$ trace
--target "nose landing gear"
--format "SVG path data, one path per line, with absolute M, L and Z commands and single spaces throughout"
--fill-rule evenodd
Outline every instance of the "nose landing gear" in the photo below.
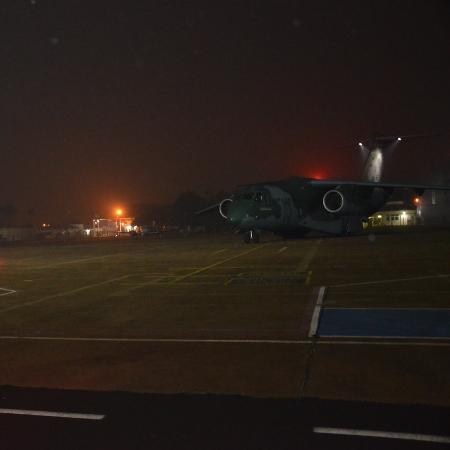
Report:
M 246 231 L 244 235 L 244 242 L 248 244 L 249 243 L 259 243 L 260 241 L 260 235 L 259 231 L 253 229 L 249 229 L 251 230 Z

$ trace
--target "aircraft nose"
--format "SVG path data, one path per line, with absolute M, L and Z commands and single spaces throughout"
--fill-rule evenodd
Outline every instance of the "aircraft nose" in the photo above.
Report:
M 230 223 L 236 226 L 241 227 L 243 226 L 247 227 L 251 226 L 254 220 L 254 216 L 247 202 L 243 202 L 240 204 L 234 201 L 228 212 L 228 219 Z
M 239 204 L 233 203 L 232 203 L 229 208 L 228 213 L 228 218 L 229 222 L 235 225 L 239 225 L 242 221 L 244 217 L 244 213 L 242 209 Z

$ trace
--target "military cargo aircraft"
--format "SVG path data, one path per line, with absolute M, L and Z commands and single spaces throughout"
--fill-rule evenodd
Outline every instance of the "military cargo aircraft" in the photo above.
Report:
M 363 229 L 363 221 L 382 207 L 395 189 L 410 189 L 420 196 L 426 190 L 450 190 L 450 186 L 438 186 L 381 182 L 384 157 L 386 152 L 393 149 L 400 141 L 410 138 L 423 137 L 418 135 L 412 136 L 374 136 L 367 143 L 359 142 L 359 148 L 366 158 L 361 181 L 331 180 L 319 180 L 311 178 L 295 177 L 277 181 L 271 181 L 239 186 L 232 196 L 223 200 L 219 203 L 198 212 L 198 214 L 217 208 L 221 216 L 229 223 L 237 227 L 244 235 L 244 242 L 249 243 L 259 242 L 261 231 L 269 231 L 287 238 L 301 237 L 310 230 L 339 235 L 358 233 Z

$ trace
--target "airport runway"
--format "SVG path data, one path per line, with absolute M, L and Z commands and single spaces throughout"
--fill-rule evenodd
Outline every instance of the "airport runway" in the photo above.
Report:
M 236 395 L 276 399 L 329 399 L 390 405 L 427 405 L 435 407 L 450 407 L 450 341 L 438 329 L 445 328 L 445 319 L 421 335 L 411 331 L 418 314 L 410 316 L 410 311 L 448 311 L 450 295 L 450 232 L 443 230 L 341 238 L 316 237 L 292 242 L 266 237 L 261 245 L 244 245 L 238 236 L 210 236 L 138 241 L 130 240 L 71 245 L 13 246 L 0 249 L 0 386 L 47 388 L 49 393 L 62 390 L 88 391 L 90 396 L 99 391 L 202 395 L 209 394 L 221 399 Z M 382 321 L 394 310 L 401 313 L 402 326 L 394 327 L 396 336 L 346 333 L 356 311 L 362 311 L 369 321 L 371 311 L 383 312 Z M 332 336 L 320 329 L 321 321 L 331 310 L 345 314 L 336 321 L 339 333 Z M 318 313 L 317 306 L 321 286 L 326 287 Z M 0 422 L 14 420 L 42 420 L 0 417 Z

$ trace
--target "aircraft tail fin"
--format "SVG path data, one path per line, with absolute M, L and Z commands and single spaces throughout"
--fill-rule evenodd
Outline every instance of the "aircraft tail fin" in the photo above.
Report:
M 372 145 L 364 145 L 361 141 L 359 144 L 360 150 L 365 158 L 364 166 L 361 177 L 361 181 L 372 182 L 380 182 L 382 175 L 384 163 L 385 151 L 389 149 L 390 150 L 400 142 L 402 138 L 395 138 L 395 140 L 384 141 L 384 140 L 377 141 Z
M 361 178 L 361 181 L 370 182 L 380 182 L 382 176 L 384 161 L 384 157 L 398 145 L 401 141 L 406 140 L 420 138 L 427 138 L 436 136 L 436 134 L 417 134 L 413 135 L 389 136 L 383 136 L 377 135 L 370 138 L 367 143 L 359 142 L 358 145 L 365 158 L 364 166 Z

